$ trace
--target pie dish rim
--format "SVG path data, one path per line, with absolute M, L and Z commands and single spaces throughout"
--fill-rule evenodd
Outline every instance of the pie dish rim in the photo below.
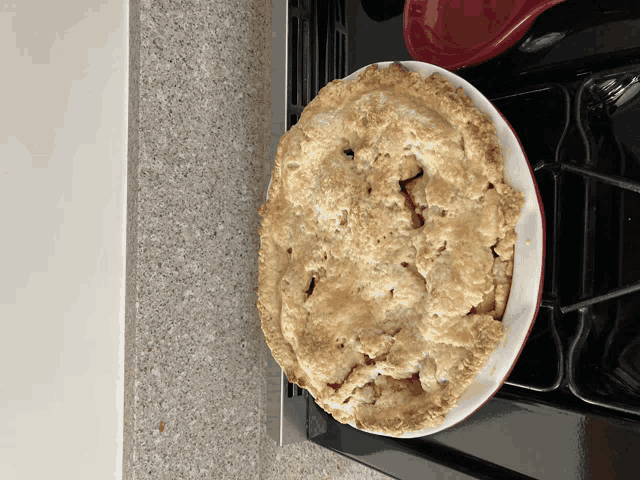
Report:
M 545 220 L 542 202 L 532 169 L 528 162 L 520 141 L 515 131 L 493 104 L 473 86 L 453 73 L 431 64 L 415 61 L 385 61 L 365 66 L 345 77 L 343 81 L 355 81 L 359 74 L 372 65 L 377 65 L 379 69 L 387 68 L 392 64 L 398 64 L 413 72 L 417 72 L 426 77 L 434 73 L 440 74 L 456 87 L 462 87 L 465 93 L 481 112 L 487 113 L 496 127 L 498 138 L 503 149 L 505 160 L 504 181 L 525 193 L 525 206 L 523 212 L 527 209 L 527 215 L 522 214 L 516 225 L 518 236 L 514 258 L 514 269 L 512 281 L 512 292 L 517 279 L 528 277 L 526 301 L 517 302 L 514 295 L 510 295 L 503 319 L 506 329 L 505 338 L 502 343 L 490 357 L 487 363 L 461 397 L 455 407 L 448 413 L 440 426 L 405 433 L 399 436 L 358 428 L 368 433 L 396 438 L 417 438 L 437 433 L 465 420 L 483 406 L 499 389 L 506 381 L 523 349 L 532 328 L 540 306 L 544 276 L 545 240 Z M 516 325 L 511 323 L 517 314 L 525 313 L 525 321 L 510 336 L 510 330 Z M 522 228 L 530 224 L 526 235 L 522 236 Z M 517 178 L 515 184 L 511 176 L 517 172 Z M 539 277 L 539 283 L 535 284 L 530 281 Z M 357 429 L 354 423 L 348 424 Z M 499 360 L 505 356 L 506 361 Z M 269 182 L 270 189 L 272 177 Z

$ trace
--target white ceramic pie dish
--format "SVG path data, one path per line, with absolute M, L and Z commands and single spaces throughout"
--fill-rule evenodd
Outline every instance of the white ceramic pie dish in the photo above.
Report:
M 444 421 L 440 426 L 407 433 L 397 438 L 415 438 L 434 434 L 463 421 L 485 404 L 499 389 L 508 377 L 520 354 L 535 320 L 541 299 L 545 248 L 544 216 L 542 202 L 530 167 L 517 135 L 497 109 L 471 84 L 451 72 L 430 64 L 413 61 L 400 62 L 408 70 L 421 74 L 426 77 L 434 73 L 439 73 L 457 87 L 461 87 L 479 110 L 488 114 L 496 128 L 505 159 L 505 181 L 524 194 L 524 204 L 520 218 L 515 228 L 518 238 L 515 247 L 514 268 L 511 291 L 503 318 L 506 332 L 503 342 L 491 356 L 483 370 L 478 373 L 474 381 L 461 397 L 456 407 L 448 413 Z M 367 66 L 349 75 L 343 80 L 354 81 Z M 378 68 L 386 68 L 394 62 L 377 62 Z M 371 431 L 363 430 L 373 434 L 391 436 Z

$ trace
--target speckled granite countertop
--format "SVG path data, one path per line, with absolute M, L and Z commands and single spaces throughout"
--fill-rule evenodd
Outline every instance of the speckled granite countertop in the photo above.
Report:
M 308 442 L 279 448 L 267 434 L 265 418 L 267 348 L 260 327 L 256 303 L 259 208 L 262 203 L 270 174 L 269 141 L 271 109 L 271 0 L 166 1 L 130 0 L 130 82 L 126 321 L 126 369 L 124 478 L 129 479 L 384 479 L 383 475 Z

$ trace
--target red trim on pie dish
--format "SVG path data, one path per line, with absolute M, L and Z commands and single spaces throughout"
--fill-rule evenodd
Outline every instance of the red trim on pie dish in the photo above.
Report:
M 533 170 L 527 158 L 525 151 L 515 130 L 501 112 L 492 104 L 493 108 L 497 111 L 509 127 L 517 140 L 521 150 L 524 156 L 532 178 L 541 215 L 542 225 L 542 259 L 541 276 L 539 286 L 538 298 L 534 315 L 527 333 L 521 347 L 509 370 L 493 393 L 479 406 L 464 418 L 454 424 L 454 426 L 466 420 L 484 406 L 500 389 L 504 384 L 515 366 L 522 352 L 536 320 L 542 300 L 544 277 L 544 266 L 546 255 L 546 223 L 543 204 L 539 190 L 535 179 Z

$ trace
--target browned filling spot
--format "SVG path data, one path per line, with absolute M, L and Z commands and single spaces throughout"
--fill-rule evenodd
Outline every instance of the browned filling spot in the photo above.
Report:
M 411 377 L 407 379 L 409 383 L 409 389 L 411 396 L 418 396 L 423 394 L 424 392 L 419 379 L 419 375 L 418 373 L 414 373 Z
M 292 248 L 290 248 L 292 247 L 288 248 L 287 252 L 290 254 L 292 253 Z
M 413 228 L 415 229 L 419 228 L 423 226 L 425 222 L 423 216 L 416 211 L 416 207 L 406 189 L 406 185 L 412 181 L 420 177 L 424 174 L 424 171 L 421 169 L 417 175 L 413 177 L 399 182 L 401 193 L 405 199 L 405 206 L 410 209 L 412 214 L 412 218 Z
M 348 212 L 346 210 L 342 210 L 341 214 L 342 212 L 341 218 L 339 224 L 342 226 L 346 225 L 347 223 Z
M 313 292 L 313 291 L 315 287 L 315 277 L 312 277 L 309 288 L 308 289 L 306 292 L 307 296 L 307 298 L 309 298 Z
M 401 265 L 406 268 L 407 268 L 409 264 L 406 262 L 402 262 Z
M 375 365 L 375 360 L 371 358 L 367 355 L 365 353 L 365 365 L 369 366 L 371 365 Z
M 328 383 L 327 386 L 335 390 L 336 391 L 342 387 L 342 386 L 357 367 L 359 365 L 355 364 L 351 369 L 342 382 L 338 383 Z

